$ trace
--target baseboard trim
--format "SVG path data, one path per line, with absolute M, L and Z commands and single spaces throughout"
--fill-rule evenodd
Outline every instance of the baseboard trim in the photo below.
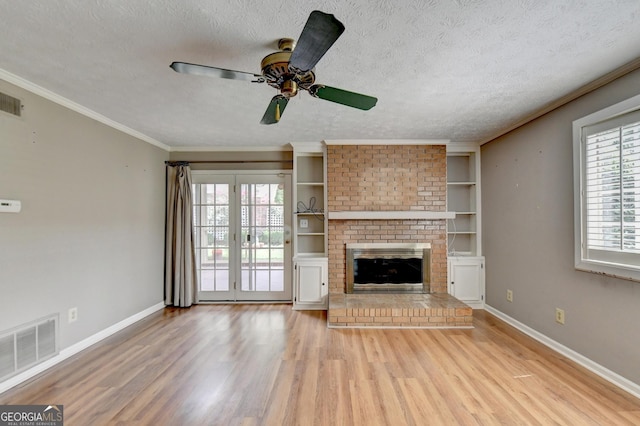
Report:
M 494 308 L 485 304 L 484 309 L 488 312 L 548 347 L 570 359 L 578 364 L 625 391 L 640 399 L 640 385 L 631 381 L 599 364 L 526 325 Z
M 157 311 L 164 309 L 165 305 L 164 302 L 160 302 L 109 327 L 65 349 L 61 350 L 59 354 L 27 370 L 0 383 L 0 394 L 16 386 L 37 375 L 91 346 L 146 317 Z

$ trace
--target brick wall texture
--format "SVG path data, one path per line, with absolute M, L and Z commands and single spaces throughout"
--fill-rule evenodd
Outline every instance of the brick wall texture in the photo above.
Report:
M 446 211 L 446 147 L 442 145 L 327 145 L 327 183 L 328 211 Z M 445 220 L 338 220 L 330 219 L 328 232 L 329 246 L 329 290 L 333 293 L 345 293 L 345 243 L 356 243 L 392 242 L 397 243 L 431 243 L 431 277 L 430 292 L 435 293 L 447 293 L 447 245 Z

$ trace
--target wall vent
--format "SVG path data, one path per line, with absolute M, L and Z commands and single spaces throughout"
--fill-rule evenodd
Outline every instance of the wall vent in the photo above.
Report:
M 16 98 L 4 93 L 0 92 L 0 111 L 2 111 L 21 118 L 22 105 L 20 99 Z
M 28 323 L 7 331 L 0 332 L 0 382 L 44 361 L 54 356 L 58 353 L 58 315 L 54 314 L 40 320 Z

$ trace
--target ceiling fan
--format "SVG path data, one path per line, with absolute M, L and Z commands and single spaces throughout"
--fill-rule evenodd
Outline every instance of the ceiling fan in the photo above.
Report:
M 362 110 L 368 110 L 376 105 L 377 98 L 315 83 L 314 67 L 345 30 L 345 26 L 332 15 L 313 10 L 307 21 L 297 43 L 293 39 L 285 38 L 279 40 L 278 45 L 280 51 L 267 55 L 261 62 L 262 74 L 257 74 L 183 62 L 173 62 L 170 67 L 177 72 L 196 75 L 209 76 L 267 84 L 277 89 L 279 93 L 273 97 L 261 121 L 262 124 L 273 124 L 279 121 L 290 98 L 295 97 L 300 89 L 307 91 L 311 96 Z

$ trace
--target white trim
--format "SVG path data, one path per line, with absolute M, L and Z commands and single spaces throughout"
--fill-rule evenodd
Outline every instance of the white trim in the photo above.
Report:
M 2 69 L 0 69 L 0 78 L 25 90 L 42 97 L 110 127 L 169 152 L 171 148 L 167 145 L 139 132 L 119 123 L 85 107 L 59 95 Z
M 586 254 L 587 250 L 583 245 L 586 240 L 587 227 L 585 223 L 584 200 L 584 177 L 586 173 L 586 163 L 585 154 L 586 146 L 583 140 L 583 129 L 588 126 L 611 120 L 634 111 L 640 111 L 640 94 L 632 97 L 573 121 L 572 126 L 573 174 L 574 228 L 574 268 L 584 272 L 601 274 L 612 277 L 631 281 L 640 282 L 640 268 L 634 266 L 634 262 L 618 257 L 613 261 L 609 262 L 595 257 L 591 258 Z
M 54 357 L 0 383 L 0 394 L 18 385 L 44 371 L 56 365 L 70 357 L 93 345 L 159 310 L 163 310 L 165 306 L 164 302 L 160 302 L 101 331 L 71 346 L 60 351 L 60 353 Z
M 320 141 L 321 142 L 291 142 L 290 145 L 295 152 L 300 153 L 313 153 L 322 154 L 324 150 L 325 146 L 324 142 Z
M 493 135 L 479 142 L 479 145 L 483 145 L 500 137 L 541 117 L 546 114 L 571 102 L 612 82 L 617 79 L 622 77 L 640 68 L 640 58 L 637 58 L 632 61 L 608 73 L 564 96 L 550 103 L 538 110 L 524 117 L 517 122 L 504 129 L 500 130 Z
M 392 220 L 407 220 L 416 219 L 429 220 L 450 219 L 454 219 L 457 213 L 453 212 L 443 212 L 421 211 L 334 211 L 328 213 L 328 220 L 348 220 L 352 219 L 373 220 L 383 220 L 387 219 Z
M 175 146 L 169 147 L 169 151 L 173 153 L 176 152 L 246 152 L 263 152 L 267 151 L 276 152 L 288 152 L 292 151 L 291 147 L 286 144 L 278 146 L 277 145 L 269 146 L 245 146 L 241 145 L 237 146 Z M 275 160 L 272 162 L 280 162 L 284 160 Z
M 451 141 L 447 139 L 399 139 L 361 139 L 363 140 L 354 139 L 352 140 L 326 140 L 324 141 L 326 145 L 446 145 Z
M 490 306 L 485 304 L 485 310 L 495 316 L 532 338 L 573 361 L 611 383 L 638 398 L 640 398 L 640 384 L 635 383 L 616 373 L 582 355 L 522 323 Z
M 583 127 L 606 120 L 614 118 L 617 116 L 622 115 L 637 110 L 640 104 L 640 94 L 620 102 L 576 120 L 573 122 L 574 136 L 576 131 L 579 133 L 580 129 Z
M 447 145 L 446 150 L 447 150 L 447 154 L 452 153 L 456 153 L 467 154 L 471 152 L 479 154 L 479 150 L 480 144 L 473 142 L 457 142 L 453 141 Z

